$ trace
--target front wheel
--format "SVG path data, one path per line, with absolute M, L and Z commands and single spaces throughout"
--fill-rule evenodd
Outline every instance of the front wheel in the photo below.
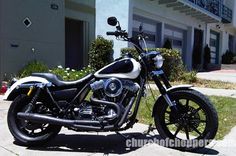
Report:
M 215 136 L 217 132 L 218 126 L 218 118 L 217 113 L 215 109 L 212 104 L 207 97 L 200 93 L 194 90 L 180 90 L 168 94 L 173 102 L 175 101 L 178 110 L 177 114 L 173 112 L 163 98 L 160 99 L 154 112 L 154 119 L 156 127 L 160 135 L 165 139 L 171 139 L 165 141 L 169 141 L 168 142 L 167 146 L 183 150 L 191 150 L 203 147 L 210 143 L 210 142 Z
M 44 124 L 36 123 L 21 119 L 17 118 L 17 113 L 20 112 L 24 112 L 27 110 L 29 102 L 30 102 L 31 98 L 25 95 L 19 95 L 12 103 L 9 109 L 7 119 L 9 129 L 11 133 L 14 137 L 16 142 L 19 144 L 28 146 L 39 145 L 46 142 L 50 139 L 57 135 L 60 132 L 61 126 L 52 125 L 48 124 Z M 37 102 L 36 106 L 35 111 L 45 114 L 46 113 L 51 115 L 51 111 L 41 102 Z

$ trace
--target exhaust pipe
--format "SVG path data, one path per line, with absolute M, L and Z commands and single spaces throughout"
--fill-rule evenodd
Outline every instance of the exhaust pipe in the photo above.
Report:
M 19 112 L 18 114 L 17 112 L 17 117 L 20 119 L 27 120 L 38 123 L 56 125 L 68 127 L 73 127 L 79 129 L 77 130 L 86 131 L 95 131 L 108 130 L 112 130 L 115 128 L 114 125 L 103 126 L 109 123 L 107 122 L 109 121 L 102 121 L 84 120 L 75 120 L 63 119 L 36 113 Z M 117 116 L 112 118 L 119 118 L 121 114 L 120 106 L 114 103 L 100 100 L 93 98 L 91 98 L 91 101 L 96 104 L 104 104 L 108 105 L 116 110 Z
M 83 128 L 87 129 L 92 126 L 97 126 L 91 129 L 93 129 L 93 130 L 97 129 L 101 129 L 103 123 L 104 124 L 106 123 L 104 122 L 95 121 L 87 120 L 76 120 L 62 119 L 54 117 L 44 115 L 35 113 L 28 113 L 20 112 L 16 114 L 19 119 L 22 119 L 27 120 L 39 123 L 49 124 L 63 126 L 68 127 Z
M 116 111 L 116 116 L 112 117 L 113 119 L 118 118 L 121 116 L 121 109 L 119 105 L 115 103 L 107 101 L 97 99 L 92 96 L 91 95 L 90 100 L 91 102 L 98 105 L 104 105 L 109 106 L 115 109 Z

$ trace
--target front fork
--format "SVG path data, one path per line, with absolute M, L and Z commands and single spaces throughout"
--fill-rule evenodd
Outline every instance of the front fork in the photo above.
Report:
M 153 80 L 159 89 L 160 92 L 169 106 L 171 110 L 176 115 L 178 114 L 178 110 L 176 104 L 176 102 L 175 101 L 171 101 L 171 100 L 168 94 L 167 95 L 167 90 L 165 89 L 171 88 L 171 85 L 168 80 L 166 76 L 163 71 L 164 70 L 157 70 L 159 71 L 155 71 L 151 72 L 151 76 Z M 162 79 L 163 85 L 161 82 Z

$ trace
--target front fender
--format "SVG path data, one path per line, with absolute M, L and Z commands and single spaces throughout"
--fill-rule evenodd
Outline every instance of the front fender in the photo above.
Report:
M 172 87 L 167 89 L 167 94 L 170 93 L 180 90 L 190 90 L 193 85 L 176 85 L 178 86 L 174 86 Z M 158 105 L 161 104 L 161 101 L 163 98 L 161 94 L 157 99 L 153 107 L 152 116 L 153 117 L 154 116 L 154 112 L 157 108 Z
M 20 94 L 22 93 L 20 92 L 16 92 L 18 86 L 22 84 L 29 83 L 46 83 L 44 84 L 50 83 L 49 81 L 44 78 L 33 76 L 28 76 L 30 77 L 26 77 L 19 80 L 14 83 L 7 91 L 3 97 L 3 101 L 4 100 L 10 101 L 15 99 L 14 98 Z

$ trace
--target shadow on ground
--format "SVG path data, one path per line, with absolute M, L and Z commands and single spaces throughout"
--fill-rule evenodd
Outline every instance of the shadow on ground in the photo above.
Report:
M 28 147 L 27 149 L 31 150 L 52 151 L 74 152 L 82 152 L 97 153 L 110 154 L 108 153 L 117 154 L 125 154 L 136 150 L 142 147 L 137 147 L 127 148 L 126 143 L 126 139 L 120 135 L 115 134 L 105 135 L 107 136 L 101 135 L 85 135 L 63 134 L 59 134 L 57 137 L 48 143 L 42 146 L 38 147 Z M 161 139 L 159 135 L 152 136 L 141 133 L 126 133 L 124 134 L 129 136 L 129 138 L 142 139 Z M 207 148 L 203 148 L 198 150 L 192 151 L 192 153 L 204 154 L 213 155 L 217 155 L 219 152 L 213 149 Z

